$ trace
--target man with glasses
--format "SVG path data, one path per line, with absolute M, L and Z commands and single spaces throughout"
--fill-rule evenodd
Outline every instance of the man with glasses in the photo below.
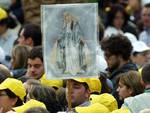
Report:
M 131 57 L 132 62 L 134 62 L 137 66 L 139 69 L 143 67 L 144 65 L 148 63 L 149 59 L 149 55 L 150 47 L 147 46 L 144 42 L 140 41 L 137 41 L 133 43 L 133 49 Z
M 110 38 L 106 39 L 103 40 L 101 44 L 102 50 L 104 51 L 104 55 L 108 66 L 107 71 L 108 71 L 110 80 L 112 80 L 114 88 L 113 91 L 113 93 L 116 93 L 117 84 L 116 83 L 117 78 L 120 73 L 122 73 L 126 72 L 130 70 L 137 70 L 137 68 L 135 64 L 131 62 L 130 57 L 132 50 L 133 46 L 132 48 L 131 42 L 127 39 L 127 37 L 121 35 L 117 35 L 115 36 L 111 36 Z M 120 104 L 121 106 L 121 103 Z

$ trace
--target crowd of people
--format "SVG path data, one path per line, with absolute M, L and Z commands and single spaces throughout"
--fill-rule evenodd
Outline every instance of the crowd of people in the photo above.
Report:
M 150 36 L 150 2 L 146 0 L 81 0 L 35 0 L 4 0 L 0 2 L 0 113 L 150 113 Z M 44 64 L 42 36 L 40 17 L 40 5 L 44 4 L 71 3 L 86 3 L 88 2 L 97 2 L 99 7 L 99 15 L 98 19 L 99 25 L 99 38 L 97 46 L 96 63 L 98 74 L 96 78 L 76 78 L 60 80 L 49 80 L 45 73 Z

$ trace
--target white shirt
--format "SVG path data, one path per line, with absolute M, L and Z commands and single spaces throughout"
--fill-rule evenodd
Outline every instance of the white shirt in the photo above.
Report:
M 104 37 L 109 37 L 113 35 L 122 34 L 123 36 L 123 31 L 121 30 L 119 30 L 112 26 L 108 26 L 105 31 L 104 33 Z

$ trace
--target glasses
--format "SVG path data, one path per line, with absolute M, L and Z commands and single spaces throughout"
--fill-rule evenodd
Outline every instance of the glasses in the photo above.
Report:
M 136 56 L 139 54 L 146 57 L 150 55 L 149 54 L 145 52 L 133 52 L 133 55 Z

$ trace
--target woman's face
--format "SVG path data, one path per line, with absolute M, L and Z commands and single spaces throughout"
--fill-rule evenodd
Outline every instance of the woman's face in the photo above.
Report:
M 15 105 L 16 101 L 15 99 L 9 97 L 5 91 L 3 90 L 1 90 L 0 93 L 0 108 L 4 109 L 3 110 L 3 113 L 7 112 L 7 111 L 11 110 L 11 108 Z
M 119 81 L 119 82 L 118 86 L 117 91 L 119 95 L 119 97 L 122 101 L 123 100 L 126 98 L 131 96 L 132 92 L 132 90 L 125 85 Z
M 123 13 L 118 11 L 115 16 L 114 20 L 113 21 L 113 26 L 118 29 L 121 29 L 124 23 L 124 18 Z
M 11 68 L 14 69 L 15 69 L 16 65 L 15 61 L 15 57 L 12 53 L 11 64 Z

